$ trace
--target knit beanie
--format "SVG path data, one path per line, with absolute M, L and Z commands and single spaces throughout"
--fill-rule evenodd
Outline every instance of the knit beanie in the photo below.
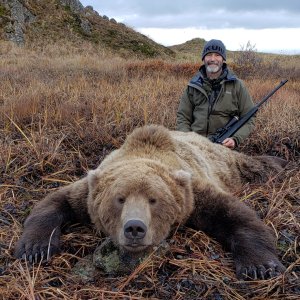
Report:
M 202 53 L 202 60 L 203 60 L 205 56 L 209 53 L 217 53 L 221 55 L 226 62 L 226 50 L 225 46 L 221 40 L 211 39 L 213 40 L 208 41 L 204 46 Z

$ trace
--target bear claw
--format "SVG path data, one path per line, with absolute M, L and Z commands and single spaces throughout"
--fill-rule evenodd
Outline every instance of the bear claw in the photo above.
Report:
M 31 264 L 43 262 L 48 262 L 51 256 L 59 252 L 57 251 L 52 251 L 48 254 L 50 255 L 45 255 L 45 251 L 41 251 L 34 254 L 29 254 L 29 255 L 24 252 L 22 255 L 16 256 L 18 258 L 24 261 L 28 261 Z
M 237 275 L 238 279 L 247 280 L 267 279 L 278 276 L 285 271 L 285 267 L 280 263 L 275 263 L 273 260 L 265 265 L 254 266 L 242 267 L 237 268 Z
M 15 257 L 24 261 L 28 261 L 30 264 L 49 261 L 50 257 L 57 253 L 59 253 L 59 247 L 55 245 L 49 244 L 51 245 L 42 245 L 34 244 L 33 246 L 26 244 L 28 245 L 21 245 L 16 247 L 15 252 Z

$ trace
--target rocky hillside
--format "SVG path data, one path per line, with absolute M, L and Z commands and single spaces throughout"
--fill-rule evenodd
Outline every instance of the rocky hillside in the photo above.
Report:
M 44 45 L 50 43 L 57 43 L 67 41 L 79 45 L 86 42 L 101 46 L 120 54 L 129 55 L 133 54 L 138 56 L 149 57 L 156 57 L 158 56 L 171 57 L 175 55 L 173 50 L 156 43 L 152 40 L 121 23 L 116 22 L 116 20 L 100 14 L 94 10 L 91 6 L 84 7 L 79 0 L 0 0 L 0 38 L 3 40 L 9 40 L 21 45 L 31 44 Z

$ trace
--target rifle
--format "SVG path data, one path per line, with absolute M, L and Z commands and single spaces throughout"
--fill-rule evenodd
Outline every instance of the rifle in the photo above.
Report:
M 208 138 L 212 141 L 212 142 L 222 144 L 222 143 L 225 139 L 230 137 L 236 132 L 249 120 L 256 114 L 260 106 L 265 102 L 279 89 L 289 80 L 282 80 L 278 86 L 277 86 L 258 103 L 247 113 L 241 118 L 237 116 L 233 116 L 233 117 L 224 127 L 220 128 L 216 131 L 217 132 Z

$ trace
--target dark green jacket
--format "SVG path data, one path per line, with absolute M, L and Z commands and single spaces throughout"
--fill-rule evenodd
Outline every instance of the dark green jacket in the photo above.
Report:
M 177 124 L 176 129 L 183 132 L 193 131 L 208 137 L 216 132 L 217 129 L 223 127 L 234 116 L 238 116 L 239 118 L 246 114 L 254 105 L 250 95 L 245 87 L 244 83 L 228 70 L 226 64 L 224 64 L 225 76 L 220 83 L 221 88 L 217 98 L 211 107 L 209 103 L 209 97 L 207 91 L 207 79 L 205 79 L 205 66 L 202 66 L 197 74 L 190 81 L 181 99 L 177 113 Z M 253 117 L 241 128 L 233 135 L 237 145 L 239 145 L 244 139 L 248 137 L 254 126 Z

